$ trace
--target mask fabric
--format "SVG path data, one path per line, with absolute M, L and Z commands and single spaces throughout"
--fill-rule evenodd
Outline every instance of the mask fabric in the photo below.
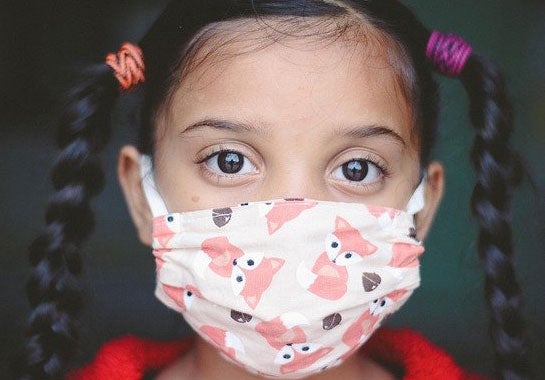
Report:
M 361 204 L 298 199 L 281 199 L 191 212 L 169 213 L 155 186 L 149 158 L 142 156 L 143 186 L 153 213 L 153 252 L 157 265 L 157 285 L 155 294 L 161 302 L 180 313 L 199 335 L 219 350 L 224 357 L 251 372 L 267 377 L 300 378 L 340 364 L 361 346 L 381 324 L 385 317 L 400 308 L 419 284 L 419 258 L 425 249 L 415 237 L 413 217 L 423 206 L 423 182 L 418 188 L 405 211 Z

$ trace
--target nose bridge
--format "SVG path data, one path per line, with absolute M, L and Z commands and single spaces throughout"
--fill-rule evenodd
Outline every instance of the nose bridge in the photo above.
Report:
M 320 175 L 319 171 L 307 164 L 300 157 L 299 160 L 294 159 L 286 160 L 286 162 L 273 168 L 263 189 L 263 199 L 286 198 L 326 199 L 327 195 L 322 175 Z M 290 162 L 293 164 L 286 164 Z

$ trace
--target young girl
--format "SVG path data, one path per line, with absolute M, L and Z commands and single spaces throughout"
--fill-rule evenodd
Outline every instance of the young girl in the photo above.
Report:
M 443 191 L 443 168 L 430 158 L 437 131 L 438 91 L 433 71 L 460 79 L 469 95 L 471 120 L 477 133 L 471 157 L 478 176 L 471 204 L 479 226 L 479 252 L 486 271 L 486 297 L 490 311 L 490 328 L 496 351 L 498 378 L 524 378 L 528 371 L 519 305 L 520 291 L 513 271 L 509 212 L 511 191 L 517 181 L 518 163 L 508 143 L 512 120 L 502 78 L 496 67 L 459 37 L 428 30 L 397 0 L 358 1 L 338 0 L 293 1 L 173 0 L 138 45 L 124 44 L 118 53 L 108 55 L 104 64 L 94 67 L 88 79 L 74 90 L 61 122 L 58 139 L 61 150 L 53 171 L 55 193 L 46 210 L 47 229 L 31 246 L 32 277 L 29 283 L 29 297 L 33 310 L 22 378 L 60 378 L 66 373 L 75 345 L 74 317 L 82 307 L 76 278 L 81 271 L 80 247 L 91 232 L 93 216 L 88 203 L 104 186 L 98 156 L 109 136 L 108 113 L 118 93 L 142 85 L 145 92 L 138 147 L 126 146 L 119 154 L 118 175 L 141 242 L 152 247 L 157 266 L 157 297 L 169 307 L 181 313 L 197 333 L 195 340 L 167 344 L 131 339 L 106 344 L 92 364 L 70 373 L 70 379 L 137 379 L 154 374 L 159 379 L 254 379 L 266 377 L 324 379 L 479 378 L 458 368 L 446 354 L 409 330 L 378 329 L 385 317 L 399 309 L 419 283 L 418 260 Z

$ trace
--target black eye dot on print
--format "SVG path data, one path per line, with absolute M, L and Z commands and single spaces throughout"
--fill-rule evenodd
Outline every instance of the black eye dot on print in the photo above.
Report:
M 352 257 L 352 253 L 347 253 L 343 256 L 347 259 L 348 259 Z
M 249 266 L 253 266 L 255 264 L 254 260 L 250 259 L 248 260 L 247 261 L 247 265 Z
M 194 294 L 190 291 L 187 291 L 186 294 L 189 298 L 190 297 Z
M 237 263 L 237 259 L 234 259 L 232 263 L 233 266 L 236 266 L 238 262 Z
M 336 242 L 332 242 L 331 245 L 332 248 L 336 248 L 340 245 Z
M 168 222 L 171 223 L 174 221 L 174 217 L 172 216 L 168 216 L 167 219 Z
M 303 348 L 302 346 L 302 351 L 304 351 L 305 352 L 310 350 L 310 347 L 308 346 L 304 346 Z
M 236 281 L 240 283 L 241 282 L 243 281 L 243 277 L 239 275 L 239 276 L 236 277 Z

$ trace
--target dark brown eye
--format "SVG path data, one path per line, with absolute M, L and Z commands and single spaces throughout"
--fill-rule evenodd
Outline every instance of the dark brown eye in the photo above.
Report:
M 363 159 L 355 159 L 348 161 L 336 168 L 332 174 L 335 179 L 364 184 L 368 184 L 373 183 L 380 179 L 381 175 L 383 174 L 383 170 L 376 164 L 371 161 Z
M 240 172 L 244 165 L 245 158 L 242 154 L 234 152 L 225 151 L 221 152 L 217 155 L 217 163 L 219 168 L 223 173 L 230 174 L 234 174 Z
M 227 150 L 222 150 L 211 155 L 204 160 L 203 161 L 210 170 L 218 174 L 235 174 L 239 175 L 255 173 L 256 169 L 249 159 L 243 154 L 235 151 Z
M 350 181 L 354 181 L 359 182 L 363 180 L 367 175 L 369 171 L 369 165 L 366 161 L 358 160 L 352 160 L 342 165 L 342 169 L 344 177 Z

